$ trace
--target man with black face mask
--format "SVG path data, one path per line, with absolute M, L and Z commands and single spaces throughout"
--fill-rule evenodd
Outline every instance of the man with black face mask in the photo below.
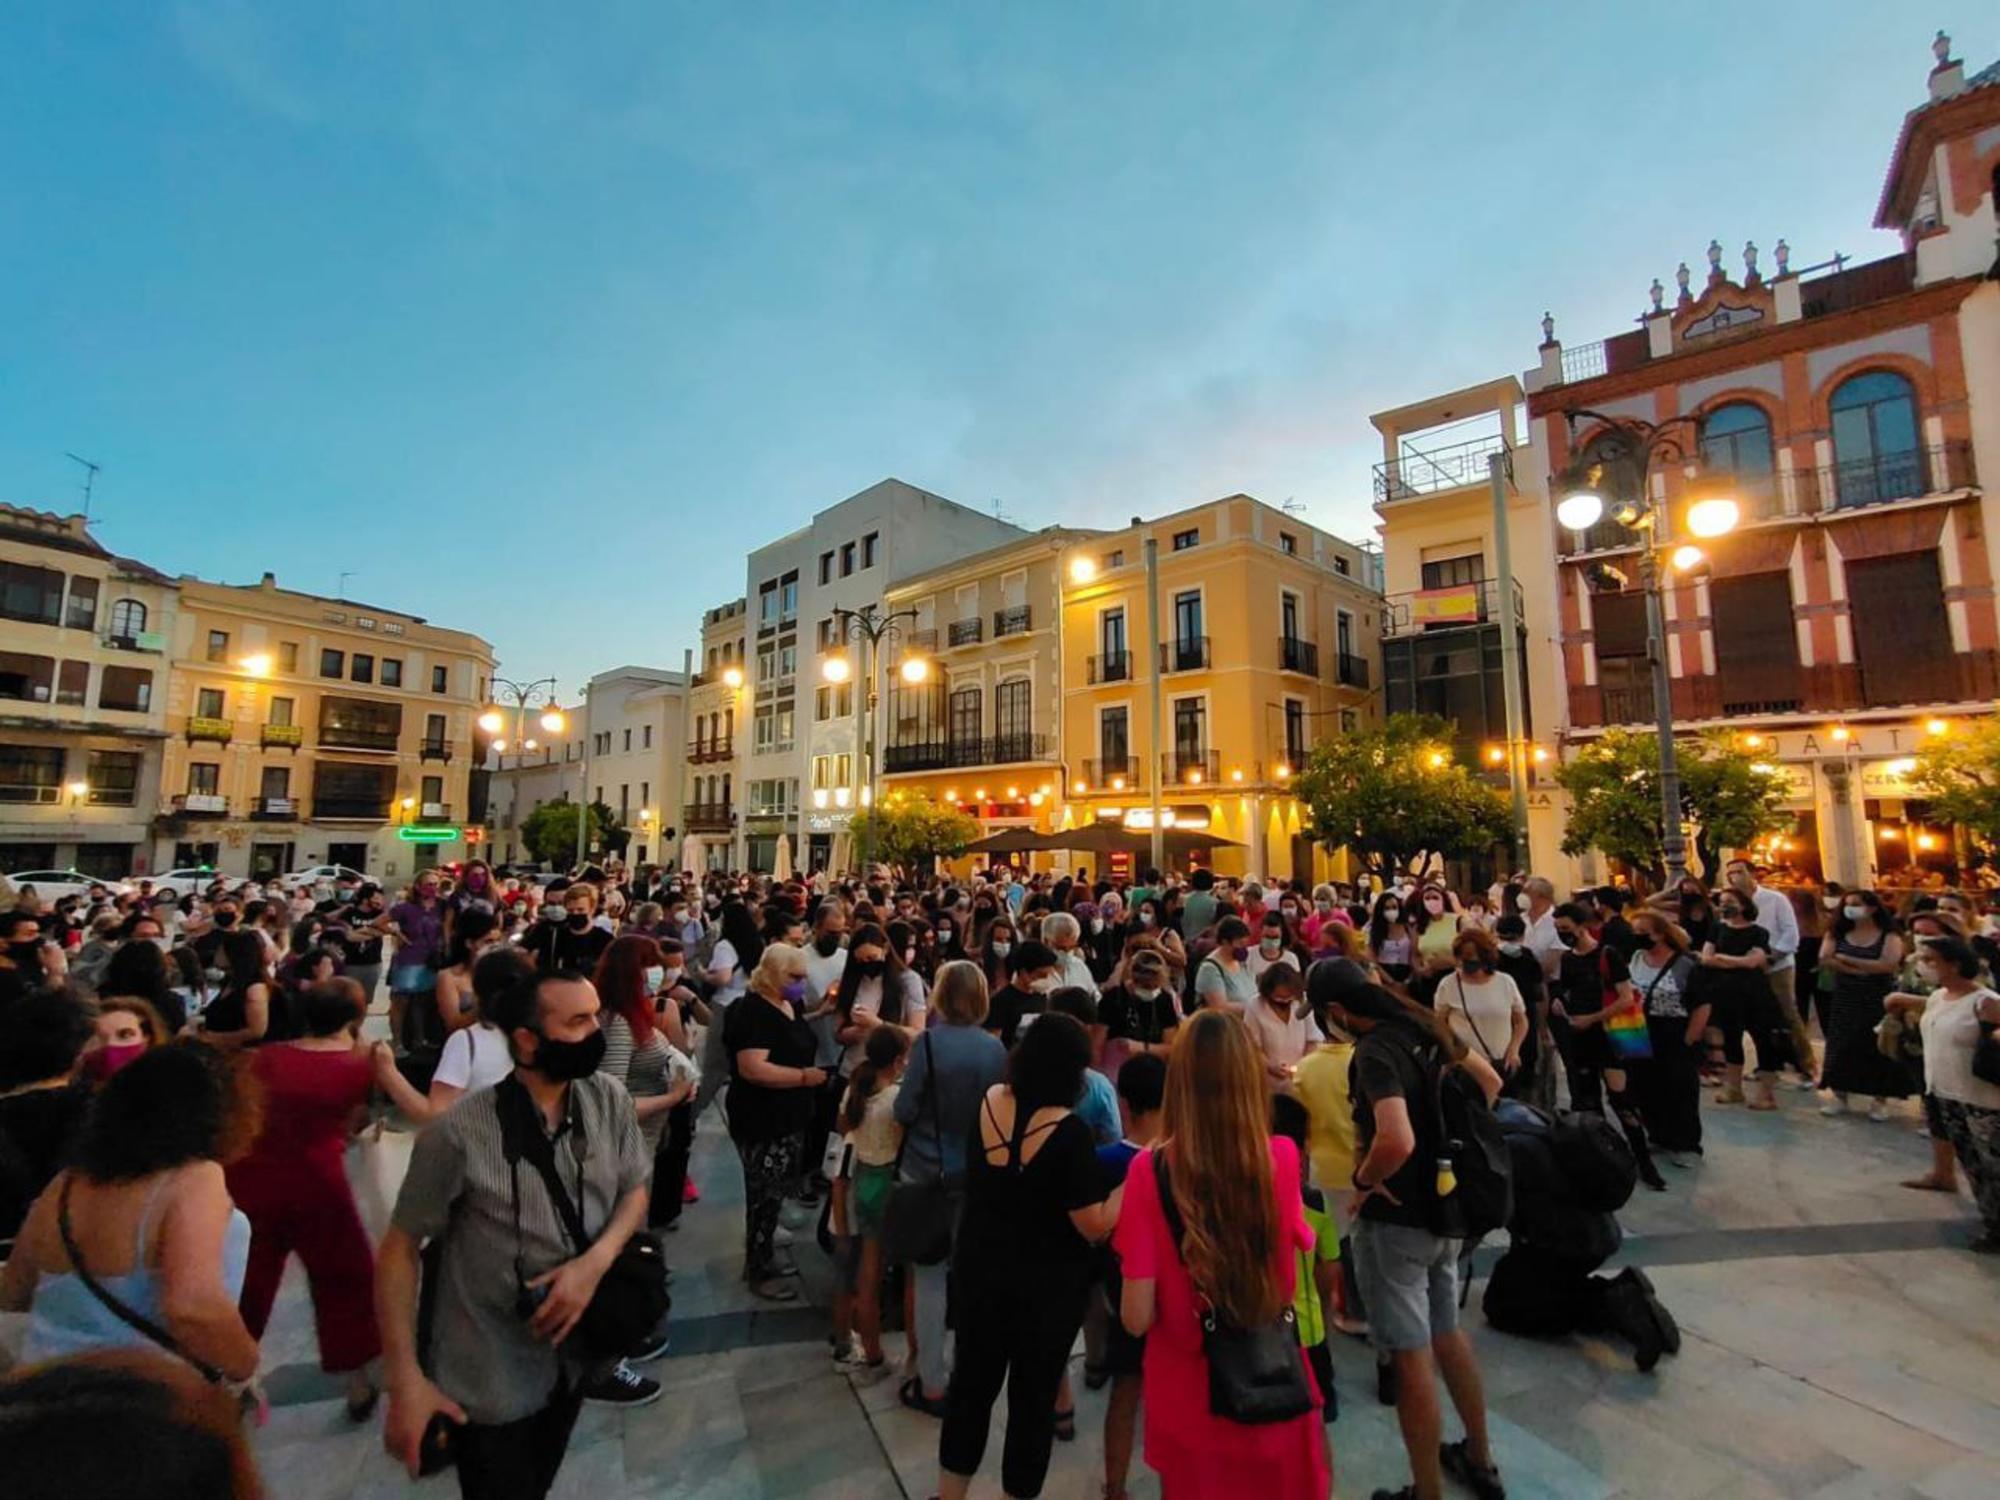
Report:
M 12 913 L 4 918 L 5 952 L 0 961 L 12 970 L 16 986 L 22 993 L 62 977 L 63 957 L 60 947 L 44 938 L 38 920 L 32 915 Z
M 614 935 L 595 923 L 596 890 L 581 881 L 563 889 L 560 907 L 545 906 L 540 919 L 523 943 L 545 975 L 562 971 L 590 974 Z
M 506 1080 L 466 1098 L 419 1134 L 378 1261 L 377 1305 L 389 1402 L 384 1445 L 415 1474 L 432 1419 L 453 1423 L 461 1493 L 471 1500 L 541 1500 L 562 1463 L 590 1371 L 569 1337 L 622 1248 L 645 1221 L 649 1167 L 630 1097 L 620 1082 L 597 1071 L 606 1051 L 597 992 L 580 974 L 528 976 L 486 1005 L 484 1018 L 505 1033 L 516 1067 Z M 415 1335 L 419 1248 L 427 1238 L 440 1243 L 430 1377 L 419 1367 Z M 530 1131 L 538 1134 L 582 1220 L 588 1245 L 574 1244 L 541 1172 L 533 1164 Z M 619 1367 L 617 1405 L 640 1405 L 658 1398 L 660 1387 Z

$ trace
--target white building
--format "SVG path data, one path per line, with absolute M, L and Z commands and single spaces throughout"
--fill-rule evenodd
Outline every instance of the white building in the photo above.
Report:
M 736 783 L 743 791 L 736 827 L 737 866 L 769 872 L 784 862 L 800 868 L 837 867 L 845 863 L 845 838 L 854 808 L 810 805 L 815 763 L 827 791 L 852 782 L 856 752 L 853 692 L 859 690 L 860 652 L 844 640 L 835 611 L 879 604 L 888 586 L 916 573 L 1026 535 L 1019 527 L 893 479 L 886 479 L 816 514 L 807 525 L 750 553 L 746 592 L 750 664 L 743 695 L 749 734 L 737 740 Z M 928 655 L 937 643 L 907 629 L 878 659 L 877 692 L 905 651 Z M 829 685 L 821 673 L 824 658 L 843 653 L 850 662 L 850 682 Z

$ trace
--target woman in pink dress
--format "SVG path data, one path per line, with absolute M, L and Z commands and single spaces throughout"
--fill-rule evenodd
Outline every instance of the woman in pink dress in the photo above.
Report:
M 1237 1327 L 1258 1327 L 1270 1323 L 1293 1298 L 1296 1252 L 1310 1250 L 1314 1237 L 1302 1210 L 1297 1149 L 1289 1140 L 1269 1135 L 1268 1094 L 1260 1055 L 1247 1029 L 1234 1014 L 1205 1010 L 1185 1024 L 1171 1057 L 1163 1107 L 1163 1141 L 1131 1162 L 1115 1242 L 1123 1273 L 1122 1321 L 1131 1333 L 1144 1336 L 1145 1462 L 1161 1476 L 1163 1500 L 1221 1500 L 1225 1497 L 1326 1497 L 1331 1491 L 1331 1463 L 1315 1385 L 1314 1409 L 1280 1424 L 1244 1425 L 1211 1414 L 1197 1301 L 1212 1306 Z M 1177 1248 L 1164 1215 L 1152 1160 L 1155 1151 L 1163 1153 L 1186 1234 Z

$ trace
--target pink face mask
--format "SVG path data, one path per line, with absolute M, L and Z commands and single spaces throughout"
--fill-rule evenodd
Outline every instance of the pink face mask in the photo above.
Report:
M 143 1042 L 108 1045 L 86 1054 L 84 1061 L 84 1074 L 94 1082 L 102 1083 L 144 1054 L 149 1046 Z

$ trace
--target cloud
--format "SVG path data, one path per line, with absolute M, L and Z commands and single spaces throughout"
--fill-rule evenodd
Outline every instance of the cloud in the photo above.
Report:
M 174 9 L 175 28 L 184 51 L 200 70 L 229 87 L 252 106 L 295 124 L 313 123 L 318 113 L 304 93 L 281 73 L 264 17 L 249 0 L 187 0 Z

